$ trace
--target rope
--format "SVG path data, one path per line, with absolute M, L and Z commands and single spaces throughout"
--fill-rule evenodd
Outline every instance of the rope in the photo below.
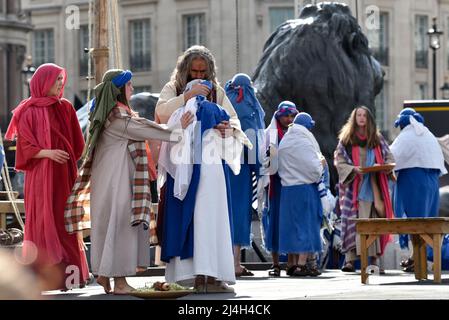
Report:
M 114 68 L 122 68 L 121 50 L 120 33 L 119 27 L 120 23 L 118 13 L 118 4 L 117 0 L 112 0 L 108 8 L 108 15 L 109 37 L 109 48 L 112 48 L 111 53 L 110 66 Z
M 24 223 L 22 219 L 21 215 L 15 200 L 16 200 L 14 194 L 12 190 L 12 185 L 8 169 L 7 160 L 5 156 L 3 166 L 1 169 L 1 174 L 3 179 L 6 192 L 7 193 L 9 202 L 11 203 L 17 220 L 21 227 L 23 231 L 24 229 Z M 4 145 L 3 142 L 1 128 L 0 131 L 0 145 Z
M 116 49 L 114 45 L 114 37 L 115 37 L 113 24 L 112 17 L 112 8 L 114 4 L 112 4 L 113 0 L 109 0 L 109 4 L 107 7 L 107 20 L 108 28 L 107 26 L 108 32 L 108 38 L 109 58 L 109 68 L 117 68 L 116 65 Z
M 239 5 L 238 0 L 235 0 L 236 16 L 236 73 L 238 73 L 240 69 L 240 57 L 239 52 L 240 48 L 239 39 Z
M 87 102 L 91 100 L 92 82 L 92 76 L 93 78 L 92 71 L 92 45 L 93 39 L 92 41 L 93 35 L 92 25 L 93 9 L 93 0 L 89 0 L 88 22 L 88 36 L 89 40 L 88 43 L 88 83 L 87 98 Z
M 112 14 L 111 18 L 112 18 L 113 27 L 112 34 L 113 32 L 115 46 L 114 47 L 116 51 L 115 54 L 116 54 L 117 64 L 118 68 L 123 69 L 122 59 L 121 52 L 121 40 L 120 21 L 118 11 L 118 0 L 113 0 L 113 5 L 111 6 L 112 10 Z

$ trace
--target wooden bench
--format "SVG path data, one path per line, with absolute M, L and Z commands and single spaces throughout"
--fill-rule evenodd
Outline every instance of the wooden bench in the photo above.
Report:
M 443 236 L 449 233 L 449 218 L 395 218 L 393 219 L 354 219 L 356 222 L 356 232 L 360 235 L 361 253 L 361 279 L 362 283 L 366 284 L 368 276 L 367 272 L 368 262 L 368 248 L 376 240 L 378 236 L 386 234 L 410 234 L 413 245 L 413 253 L 415 276 L 417 280 L 427 279 L 427 263 L 426 244 L 430 245 L 433 249 L 433 259 L 434 283 L 441 283 L 441 248 Z
M 8 214 L 14 214 L 14 210 L 12 204 L 7 200 L 0 200 L 0 229 L 6 229 L 6 219 Z M 24 200 L 22 199 L 18 199 L 17 198 L 16 203 L 21 214 L 24 214 L 25 212 Z

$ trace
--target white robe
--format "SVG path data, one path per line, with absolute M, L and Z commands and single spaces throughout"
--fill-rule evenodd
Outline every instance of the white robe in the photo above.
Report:
M 228 208 L 226 183 L 222 163 L 222 158 L 226 161 L 234 173 L 238 175 L 240 168 L 240 154 L 243 146 L 236 138 L 230 137 L 223 140 L 216 130 L 211 130 L 203 136 L 203 143 L 207 144 L 202 150 L 203 161 L 201 165 L 200 178 L 195 200 L 194 217 L 194 238 L 193 242 L 194 248 L 193 257 L 188 259 L 172 258 L 166 266 L 165 277 L 167 282 L 177 282 L 183 285 L 192 285 L 196 275 L 205 275 L 213 277 L 220 281 L 224 281 L 229 284 L 235 284 L 235 274 L 233 252 Z
M 409 168 L 416 168 L 439 169 L 441 175 L 446 174 L 447 171 L 444 165 L 444 158 L 442 150 L 438 141 L 432 133 L 423 124 L 416 121 L 414 117 L 410 116 L 410 125 L 406 126 L 401 132 L 390 147 L 392 153 L 396 162 L 395 170 L 399 170 Z

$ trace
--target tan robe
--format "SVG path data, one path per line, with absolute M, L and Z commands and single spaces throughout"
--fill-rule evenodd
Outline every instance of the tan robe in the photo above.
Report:
M 337 159 L 337 168 L 339 179 L 339 183 L 348 184 L 352 183 L 355 177 L 355 173 L 353 172 L 354 166 L 347 163 L 343 157 L 339 156 Z M 359 200 L 358 214 L 358 218 L 384 218 L 386 214 L 380 215 L 374 206 L 374 202 L 362 201 Z M 356 250 L 352 250 L 346 253 L 346 261 L 355 261 L 360 254 L 360 236 L 356 235 Z M 375 242 L 368 248 L 368 256 L 379 256 L 381 251 L 380 240 L 378 237 Z M 371 175 L 371 183 L 374 193 L 380 196 L 381 194 L 381 190 L 376 178 L 375 175 Z M 367 147 L 363 148 L 360 148 L 360 163 L 362 164 L 366 163 L 366 159 Z M 391 152 L 389 150 L 388 152 L 385 163 L 394 163 L 394 158 Z M 359 194 L 362 185 L 360 182 L 359 187 Z
M 114 119 L 104 130 L 95 149 L 94 159 L 92 167 L 91 184 L 91 239 L 92 243 L 91 252 L 91 260 L 92 272 L 96 275 L 100 275 L 108 277 L 118 277 L 136 275 L 136 266 L 149 266 L 150 259 L 149 230 L 144 230 L 143 225 L 132 227 L 130 223 L 131 216 L 132 184 L 135 167 L 134 163 L 128 151 L 128 140 L 141 141 L 152 139 L 171 141 L 177 141 L 178 136 L 172 135 L 170 131 L 153 127 L 145 120 L 131 118 L 129 121 L 125 119 Z

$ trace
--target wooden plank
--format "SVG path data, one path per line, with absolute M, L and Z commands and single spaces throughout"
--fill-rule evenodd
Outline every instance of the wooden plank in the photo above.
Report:
M 433 240 L 432 236 L 431 236 L 427 234 L 420 234 L 421 238 L 430 246 L 432 247 L 433 245 Z
M 368 262 L 368 254 L 367 237 L 366 235 L 362 235 L 360 236 L 361 246 L 361 279 L 363 284 L 367 283 L 368 276 L 367 272 Z
M 14 213 L 14 210 L 12 204 L 8 201 L 0 201 L 0 214 L 9 213 Z M 23 199 L 17 199 L 16 202 L 18 208 L 21 213 L 25 213 L 25 208 Z
M 449 219 L 445 218 L 422 218 L 418 219 L 393 219 L 389 220 L 385 219 L 356 219 L 356 229 L 359 234 L 385 234 L 389 233 L 398 234 L 420 234 L 425 233 L 429 234 L 440 233 L 449 233 Z
M 424 230 L 428 233 L 448 233 L 449 229 L 449 222 L 426 221 L 416 222 L 399 222 L 397 221 L 389 223 L 384 221 L 380 222 L 373 221 L 371 222 L 362 223 L 357 223 L 357 231 L 360 233 L 368 233 L 372 234 L 384 232 L 413 233 L 423 233 Z
M 0 229 L 6 229 L 7 223 L 6 218 L 6 214 L 0 214 Z
M 430 221 L 444 221 L 449 222 L 449 217 L 430 217 L 424 218 L 420 217 L 422 218 L 390 218 L 392 219 L 384 218 L 352 218 L 348 220 L 351 220 L 361 222 L 374 222 L 372 221 L 379 222 L 385 221 L 394 222 L 398 221 L 401 222 L 409 222 Z
M 9 200 L 8 195 L 9 194 L 5 191 L 0 191 L 0 200 Z M 17 198 L 19 194 L 16 190 L 15 192 L 12 192 L 14 199 L 18 199 Z
M 428 279 L 427 274 L 427 258 L 426 243 L 420 236 L 419 240 L 420 260 L 420 278 L 423 279 Z
M 441 283 L 441 252 L 442 234 L 437 234 L 433 235 L 433 237 L 434 242 L 433 247 L 433 254 L 434 264 L 433 262 L 434 268 L 434 282 L 437 283 Z
M 369 248 L 378 237 L 378 235 L 371 235 L 368 237 L 367 244 L 366 242 L 367 249 Z

